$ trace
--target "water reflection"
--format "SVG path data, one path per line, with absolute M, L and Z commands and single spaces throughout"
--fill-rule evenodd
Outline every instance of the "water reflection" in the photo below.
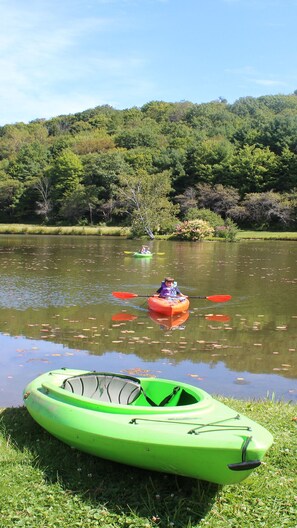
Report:
M 156 375 L 199 384 L 210 392 L 245 398 L 254 397 L 265 397 L 268 392 L 286 400 L 297 400 L 296 330 L 297 326 L 296 293 L 297 271 L 297 242 L 243 242 L 236 244 L 206 243 L 201 244 L 155 241 L 153 251 L 166 253 L 148 260 L 126 258 L 124 250 L 134 251 L 138 246 L 132 241 L 94 237 L 51 237 L 1 236 L 0 243 L 1 288 L 0 293 L 0 338 L 1 344 L 0 405 L 21 404 L 21 392 L 25 383 L 41 372 L 62 366 L 115 371 L 137 369 Z M 168 319 L 148 311 L 146 298 L 136 298 L 128 301 L 116 299 L 110 293 L 115 290 L 133 291 L 145 297 L 155 291 L 163 277 L 168 274 L 175 275 L 183 292 L 189 295 L 210 295 L 224 293 L 232 294 L 232 300 L 223 304 L 216 304 L 203 300 L 191 300 L 190 311 L 182 315 L 183 319 Z

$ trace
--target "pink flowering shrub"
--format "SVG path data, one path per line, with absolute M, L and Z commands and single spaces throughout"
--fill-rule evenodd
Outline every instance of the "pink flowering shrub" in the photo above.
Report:
M 181 223 L 177 226 L 173 237 L 181 240 L 196 241 L 202 240 L 207 237 L 213 236 L 214 232 L 214 228 L 206 221 L 200 219 L 191 220 L 185 221 Z

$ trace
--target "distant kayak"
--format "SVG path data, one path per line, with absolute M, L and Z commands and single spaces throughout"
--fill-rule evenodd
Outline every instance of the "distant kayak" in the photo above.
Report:
M 139 258 L 151 258 L 153 255 L 153 253 L 147 253 L 135 252 L 133 255 L 134 257 Z
M 167 316 L 172 316 L 187 311 L 189 308 L 190 303 L 187 297 L 166 298 L 162 298 L 156 295 L 157 296 L 152 296 L 148 298 L 148 305 L 150 310 L 163 314 Z

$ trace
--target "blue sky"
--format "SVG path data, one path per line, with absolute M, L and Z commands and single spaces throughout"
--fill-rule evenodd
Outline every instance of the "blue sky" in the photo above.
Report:
M 230 103 L 241 97 L 293 93 L 297 88 L 297 67 L 296 38 L 297 0 L 0 0 L 0 125 L 79 112 L 100 105 L 108 104 L 118 109 L 131 108 L 155 100 L 174 102 L 185 100 L 195 103 L 204 103 L 223 97 Z

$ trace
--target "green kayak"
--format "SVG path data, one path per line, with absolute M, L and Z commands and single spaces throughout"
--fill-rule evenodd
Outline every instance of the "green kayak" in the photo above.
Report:
M 43 374 L 28 384 L 24 391 L 24 403 L 34 420 L 50 433 L 72 447 L 103 458 L 143 468 L 205 480 L 223 485 L 237 483 L 248 477 L 253 470 L 258 467 L 273 440 L 272 436 L 265 428 L 214 399 L 206 392 L 191 385 L 170 380 L 151 378 L 136 378 L 119 374 L 60 369 Z
M 147 253 L 136 252 L 132 255 L 136 258 L 151 258 L 153 255 L 153 253 L 151 253 L 147 252 Z

